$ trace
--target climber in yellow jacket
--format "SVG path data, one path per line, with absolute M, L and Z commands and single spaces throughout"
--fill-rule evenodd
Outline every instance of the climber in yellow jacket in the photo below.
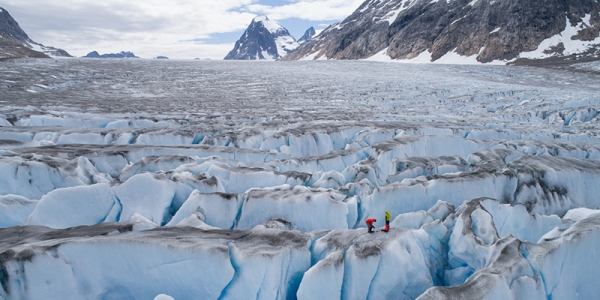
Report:
M 391 217 L 391 215 L 387 209 L 385 212 L 385 220 L 386 224 L 384 229 L 383 230 L 383 231 L 388 232 L 389 230 L 389 225 Z

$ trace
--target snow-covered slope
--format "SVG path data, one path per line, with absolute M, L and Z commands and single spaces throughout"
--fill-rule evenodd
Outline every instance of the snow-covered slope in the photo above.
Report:
M 250 299 L 405 299 L 510 298 L 514 299 L 593 298 L 600 290 L 595 282 L 600 264 L 591 258 L 598 254 L 600 218 L 600 131 L 598 120 L 598 73 L 589 72 L 498 66 L 415 65 L 333 61 L 277 64 L 200 61 L 121 60 L 8 61 L 0 65 L 0 91 L 11 103 L 0 107 L 0 228 L 0 298 L 7 299 L 157 298 Z M 368 235 L 364 220 L 374 216 L 378 231 Z M 381 232 L 386 209 L 392 214 L 389 233 Z
M 286 55 L 298 47 L 299 45 L 286 29 L 265 16 L 258 16 L 253 19 L 251 23 L 240 39 L 236 43 L 233 50 L 223 59 L 227 60 L 276 60 Z
M 6 10 L 0 7 L 0 60 L 12 58 L 32 57 L 36 58 L 55 57 L 71 57 L 66 51 L 34 42 L 28 36 L 19 26 L 18 24 Z
M 571 1 L 549 0 L 542 2 L 535 0 L 507 0 L 499 1 L 489 0 L 459 1 L 403 0 L 366 0 L 354 13 L 338 24 L 334 24 L 287 56 L 284 60 L 315 59 L 366 59 L 380 61 L 434 62 L 456 64 L 468 64 L 491 63 L 503 64 L 507 62 L 528 63 L 532 59 L 546 59 L 545 62 L 573 61 L 598 58 L 600 51 L 600 4 L 594 0 Z

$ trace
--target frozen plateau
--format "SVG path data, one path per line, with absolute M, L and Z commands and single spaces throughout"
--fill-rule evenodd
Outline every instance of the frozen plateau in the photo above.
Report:
M 600 175 L 600 63 L 585 63 L 555 69 L 511 66 L 399 64 L 358 61 L 243 62 L 227 61 L 28 59 L 0 63 L 0 299 L 562 299 L 597 299 L 600 294 Z M 376 217 L 376 233 L 368 234 L 364 220 Z M 383 232 L 385 210 L 392 214 L 390 232 Z

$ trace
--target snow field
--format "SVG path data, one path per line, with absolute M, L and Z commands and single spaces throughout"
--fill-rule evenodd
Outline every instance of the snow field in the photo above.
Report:
M 495 298 L 502 297 L 520 299 L 592 297 L 600 291 L 587 276 L 600 267 L 583 253 L 595 255 L 598 230 L 600 163 L 597 78 L 592 74 L 524 68 L 456 66 L 409 66 L 356 62 L 297 62 L 282 68 L 277 64 L 244 65 L 216 62 L 165 64 L 159 71 L 150 62 L 40 62 L 23 61 L 0 65 L 0 78 L 25 83 L 12 88 L 0 85 L 10 103 L 0 110 L 0 299 L 79 299 L 83 298 L 178 299 L 336 299 Z M 392 213 L 391 232 L 382 232 L 385 209 Z M 49 82 L 36 82 L 40 69 L 55 75 Z M 367 234 L 365 219 L 375 217 L 377 232 Z M 38 86 L 38 94 L 21 91 L 20 87 Z M 289 77 L 290 68 L 307 78 Z M 80 83 L 54 89 L 67 80 Z

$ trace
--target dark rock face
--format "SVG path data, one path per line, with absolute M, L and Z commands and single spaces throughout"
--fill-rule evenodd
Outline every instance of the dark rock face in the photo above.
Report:
M 316 33 L 314 27 L 309 27 L 311 28 L 307 29 L 303 36 L 298 40 L 298 43 L 303 43 L 311 39 Z
M 254 19 L 241 37 L 236 43 L 233 50 L 230 51 L 224 59 L 227 60 L 276 60 L 286 55 L 299 46 L 296 41 L 285 28 L 272 21 L 265 16 L 259 16 Z
M 22 30 L 18 24 L 7 11 L 0 7 L 0 60 L 12 58 L 30 57 L 37 58 L 48 58 L 48 56 L 40 52 L 35 51 L 29 48 L 27 43 L 31 42 L 27 34 Z
M 542 41 L 563 32 L 567 26 L 581 25 L 578 34 L 570 39 L 589 41 L 596 39 L 600 30 L 600 3 L 594 0 L 505 0 L 501 1 L 487 0 L 457 0 L 453 1 L 409 0 L 367 0 L 351 15 L 340 23 L 330 26 L 315 39 L 309 41 L 287 56 L 284 60 L 296 60 L 312 55 L 317 59 L 323 56 L 329 59 L 363 59 L 383 51 L 392 59 L 411 59 L 426 51 L 430 51 L 432 62 L 453 51 L 462 56 L 477 55 L 477 60 L 484 63 L 496 60 L 509 60 L 517 58 L 520 53 L 536 50 Z M 561 46 L 554 45 L 558 54 Z M 582 22 L 588 16 L 588 23 Z
M 0 7 L 1 12 L 0 13 L 0 34 L 4 38 L 12 37 L 13 39 L 18 41 L 22 43 L 28 43 L 30 40 L 27 34 L 22 30 L 17 22 L 12 17 L 7 11 Z
M 37 43 L 30 39 L 26 33 L 22 30 L 16 20 L 4 9 L 0 7 L 0 60 L 14 58 L 23 58 L 27 57 L 32 58 L 48 58 L 48 55 L 56 56 L 71 57 L 67 52 L 61 49 L 45 46 L 42 44 Z M 34 50 L 36 48 L 41 51 Z
M 102 54 L 101 56 L 97 51 L 93 51 L 82 57 L 83 58 L 140 58 L 134 55 L 134 53 L 127 51 L 122 51 L 118 53 Z

